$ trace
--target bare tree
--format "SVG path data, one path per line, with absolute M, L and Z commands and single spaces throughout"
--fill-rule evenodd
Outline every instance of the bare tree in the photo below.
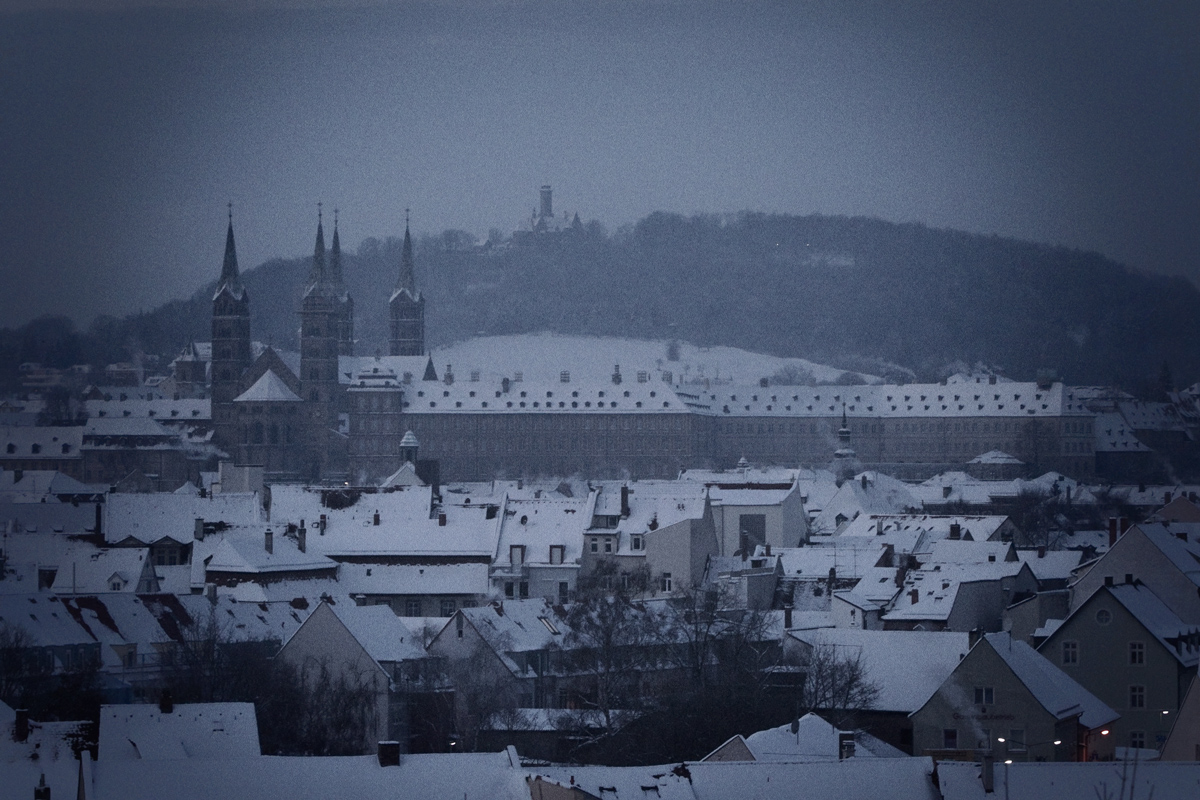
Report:
M 812 649 L 804 666 L 804 678 L 801 699 L 801 708 L 821 712 L 836 726 L 841 727 L 851 724 L 853 712 L 872 709 L 879 698 L 879 687 L 868 678 L 867 671 L 858 654 L 852 655 L 828 644 L 816 644 Z
M 499 715 L 510 713 L 520 706 L 519 687 L 513 674 L 497 656 L 497 652 L 502 652 L 502 646 L 495 649 L 479 643 L 467 658 L 450 661 L 447 666 L 447 677 L 455 692 L 454 715 L 457 737 L 463 749 L 473 751 L 478 747 L 480 731 Z

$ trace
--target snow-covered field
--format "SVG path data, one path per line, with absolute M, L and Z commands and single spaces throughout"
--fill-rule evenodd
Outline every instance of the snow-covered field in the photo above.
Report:
M 677 359 L 669 359 L 669 342 L 659 341 L 537 333 L 476 338 L 435 349 L 432 354 L 439 375 L 449 364 L 461 378 L 478 369 L 481 379 L 511 377 L 519 371 L 526 381 L 557 381 L 563 371 L 572 372 L 572 378 L 608 378 L 618 364 L 623 378 L 634 379 L 638 371 L 646 371 L 656 377 L 663 371 L 670 371 L 674 382 L 690 383 L 707 381 L 724 383 L 749 384 L 783 371 L 806 378 L 809 373 L 814 382 L 834 382 L 845 371 L 798 358 L 783 358 L 723 346 L 703 348 L 680 341 L 677 346 Z M 874 376 L 862 375 L 867 382 L 878 381 Z

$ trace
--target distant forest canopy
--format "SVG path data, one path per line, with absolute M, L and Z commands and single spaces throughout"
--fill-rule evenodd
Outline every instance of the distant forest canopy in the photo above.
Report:
M 997 237 L 861 218 L 751 214 L 691 217 L 657 212 L 610 235 L 599 222 L 516 245 L 494 230 L 484 245 L 462 230 L 419 238 L 416 248 L 417 282 L 427 298 L 427 344 L 436 346 L 475 336 L 543 331 L 688 341 L 700 345 L 725 345 L 877 373 L 888 362 L 911 369 L 921 380 L 937 380 L 966 365 L 985 364 L 1015 379 L 1031 379 L 1045 369 L 1074 384 L 1114 384 L 1149 397 L 1160 385 L 1165 363 L 1182 386 L 1200 378 L 1196 320 L 1200 320 L 1200 292 L 1188 279 L 1136 272 L 1096 254 Z M 121 319 L 102 316 L 81 332 L 66 318 L 46 317 L 0 333 L 0 373 L 9 378 L 27 360 L 55 367 L 131 360 L 137 351 L 170 359 L 190 340 L 208 340 L 213 282 L 190 298 Z M 355 304 L 358 354 L 387 353 L 387 303 L 400 261 L 400 239 L 366 239 L 354 254 L 344 254 L 344 273 Z M 253 338 L 286 349 L 297 349 L 298 305 L 310 258 L 273 259 L 243 274 L 251 298 Z

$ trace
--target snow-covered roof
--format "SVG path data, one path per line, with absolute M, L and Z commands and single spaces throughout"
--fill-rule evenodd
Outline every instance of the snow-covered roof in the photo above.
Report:
M 98 754 L 100 761 L 201 759 L 218 761 L 259 756 L 261 752 L 254 705 L 250 703 L 200 703 L 175 705 L 170 712 L 163 712 L 157 704 L 103 705 L 100 711 Z
M 485 563 L 421 564 L 380 564 L 344 562 L 338 565 L 337 591 L 351 595 L 395 595 L 399 594 L 432 596 L 443 595 L 487 595 L 489 587 L 489 565 Z
M 498 565 L 511 564 L 512 546 L 524 546 L 524 564 L 550 564 L 550 547 L 561 546 L 564 552 L 560 563 L 568 565 L 577 564 L 582 555 L 583 533 L 591 524 L 591 510 L 593 498 L 586 496 L 579 498 L 566 498 L 555 495 L 536 499 L 511 499 L 502 505 L 502 519 L 495 561 Z
M 880 691 L 874 707 L 879 710 L 910 713 L 921 707 L 953 671 L 969 649 L 969 634 L 956 632 L 892 631 L 839 628 L 790 633 L 792 637 L 815 646 L 830 646 L 838 656 L 860 659 L 867 678 L 878 686 Z M 903 663 L 903 669 L 896 669 L 897 663 Z
M 802 762 L 835 761 L 840 758 L 839 734 L 843 732 L 818 715 L 810 712 L 799 718 L 795 724 L 797 729 L 794 733 L 791 724 L 756 732 L 744 738 L 745 743 L 757 761 L 780 762 Z M 908 758 L 907 754 L 871 735 L 862 731 L 854 731 L 855 749 L 853 758 Z
M 195 520 L 199 518 L 211 523 L 222 522 L 231 525 L 251 525 L 259 522 L 261 513 L 261 498 L 255 493 L 222 493 L 205 497 L 187 494 L 161 493 L 117 493 L 108 496 L 105 506 L 104 534 L 108 542 L 119 542 L 131 537 L 147 544 L 168 536 L 180 542 L 192 542 L 195 529 Z
M 79 426 L 9 426 L 0 428 L 0 453 L 12 457 L 19 457 L 23 460 L 36 459 L 59 460 L 66 458 L 79 458 L 83 437 L 83 428 Z
M 109 438 L 140 438 L 171 439 L 177 437 L 177 433 L 166 428 L 155 419 L 147 417 L 131 417 L 114 418 L 102 417 L 90 418 L 83 427 L 83 434 L 85 441 L 89 440 Z
M 837 579 L 860 578 L 877 565 L 887 550 L 886 544 L 871 542 L 869 547 L 838 547 L 839 538 L 835 537 L 827 545 L 792 548 L 773 548 L 772 553 L 780 559 L 784 577 L 814 580 L 826 580 L 831 569 L 835 570 Z M 757 548 L 756 555 L 764 554 L 765 550 L 761 545 Z
M 418 639 L 397 615 L 386 605 L 361 606 L 345 603 L 339 603 L 328 606 L 348 630 L 374 660 L 380 663 L 399 662 L 423 658 L 426 654 Z
M 1007 632 L 985 634 L 983 639 L 1006 664 L 1045 710 L 1060 720 L 1079 715 L 1080 723 L 1086 728 L 1095 729 L 1116 719 L 1119 715 L 1023 641 L 1013 639 Z
M 993 793 L 985 793 L 980 776 L 981 768 L 978 763 L 943 761 L 938 764 L 939 784 L 943 800 L 987 800 L 1000 797 L 1065 800 L 1094 800 L 1098 797 L 1112 797 L 1118 792 L 1130 798 L 1182 798 L 1195 796 L 1200 788 L 1200 764 L 1177 762 L 1143 761 L 1135 763 L 1118 761 L 1114 762 L 1016 762 L 995 767 Z
M 207 572 L 212 573 L 231 573 L 249 575 L 262 575 L 281 572 L 325 572 L 336 569 L 337 565 L 335 561 L 317 553 L 300 551 L 294 541 L 278 532 L 272 532 L 272 549 L 269 553 L 265 548 L 265 530 L 261 530 L 237 535 L 224 535 L 207 563 Z
M 1022 465 L 1024 462 L 1011 455 L 999 450 L 990 450 L 971 459 L 968 463 L 972 464 L 989 465 Z
M 61 557 L 51 591 L 60 594 L 105 594 L 113 592 L 146 592 L 155 588 L 138 585 L 146 567 L 149 554 L 148 548 L 106 548 L 80 547 L 71 549 Z
M 1097 414 L 1094 424 L 1094 447 L 1096 452 L 1150 452 L 1151 449 L 1139 440 L 1133 430 L 1119 413 L 1111 412 Z
M 251 387 L 234 399 L 234 402 L 297 402 L 302 401 L 273 370 L 267 370 Z
M 491 646 L 499 653 L 533 651 L 562 646 L 563 639 L 569 632 L 562 606 L 556 607 L 543 599 L 528 599 L 496 602 L 480 607 L 463 609 L 459 611 Z
M 125 400 L 86 400 L 85 405 L 87 416 L 93 418 L 152 418 L 167 423 L 198 422 L 211 422 L 211 401 L 206 398 L 159 398 L 145 399 L 136 397 Z
M 104 485 L 84 484 L 69 476 L 54 470 L 24 470 L 19 474 L 12 470 L 2 470 L 0 474 L 0 503 L 18 503 L 37 504 L 49 499 L 57 500 L 59 495 L 102 495 L 107 493 L 108 487 Z
M 1083 554 L 1082 550 L 1049 550 L 1042 552 L 1035 550 L 1021 550 L 1016 553 L 1020 561 L 1029 565 L 1038 581 L 1059 580 L 1066 580 L 1070 578 L 1072 571 L 1082 563 Z
M 77 791 L 79 764 L 71 744 L 79 741 L 89 723 L 82 721 L 32 721 L 26 741 L 16 742 L 10 733 L 16 716 L 12 708 L 0 700 L 0 772 L 3 776 L 0 786 L 0 800 L 27 800 L 43 778 L 53 797 L 74 797 Z

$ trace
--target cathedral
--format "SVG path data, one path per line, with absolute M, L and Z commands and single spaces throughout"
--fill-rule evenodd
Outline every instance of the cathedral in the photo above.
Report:
M 252 344 L 250 324 L 250 297 L 239 275 L 231 212 L 221 275 L 213 297 L 211 393 L 214 442 L 240 465 L 262 466 L 269 482 L 293 481 L 375 483 L 397 470 L 407 460 L 415 460 L 415 438 L 401 430 L 402 386 L 416 375 L 426 380 L 438 380 L 425 350 L 424 298 L 415 286 L 412 239 L 407 222 L 397 280 L 389 301 L 389 357 L 356 357 L 354 351 L 354 302 L 345 288 L 336 215 L 328 249 L 320 210 L 311 267 L 304 285 L 300 307 L 300 351 L 298 355 Z

